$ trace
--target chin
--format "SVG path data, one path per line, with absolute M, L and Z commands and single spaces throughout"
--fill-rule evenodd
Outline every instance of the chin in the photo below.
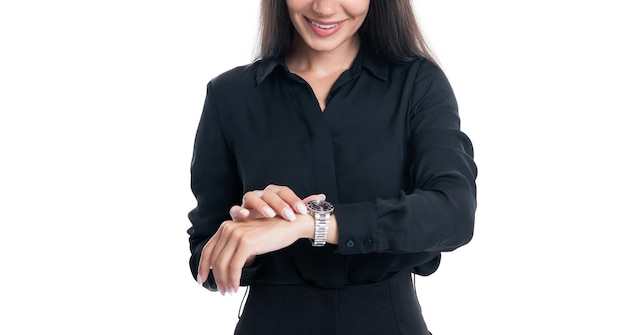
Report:
M 305 40 L 306 45 L 311 49 L 318 52 L 329 52 L 340 49 L 351 44 L 351 41 L 344 40 L 340 41 L 317 41 Z

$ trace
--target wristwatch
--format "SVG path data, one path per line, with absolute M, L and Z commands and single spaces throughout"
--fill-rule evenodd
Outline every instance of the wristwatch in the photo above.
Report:
M 325 245 L 327 239 L 330 221 L 330 218 L 334 210 L 334 206 L 330 203 L 326 201 L 320 200 L 313 200 L 307 204 L 308 211 L 310 215 L 314 217 L 315 222 L 314 231 L 314 238 L 312 241 L 312 245 L 315 247 L 321 247 Z

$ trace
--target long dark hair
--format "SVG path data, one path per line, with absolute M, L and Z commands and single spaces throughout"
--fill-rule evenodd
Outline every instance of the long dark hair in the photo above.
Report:
M 370 6 L 368 14 L 359 31 L 362 43 L 367 45 L 377 57 L 385 61 L 394 62 L 406 62 L 422 56 L 436 64 L 437 63 L 422 34 L 415 17 L 410 0 L 370 0 Z M 264 59 L 284 55 L 290 51 L 295 33 L 295 30 L 291 22 L 285 0 L 262 0 L 260 16 L 260 39 L 259 58 Z

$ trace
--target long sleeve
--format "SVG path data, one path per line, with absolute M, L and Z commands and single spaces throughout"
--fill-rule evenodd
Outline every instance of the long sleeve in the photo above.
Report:
M 197 206 L 187 215 L 193 226 L 188 230 L 191 253 L 189 264 L 194 279 L 197 275 L 201 253 L 204 246 L 217 230 L 222 222 L 229 219 L 229 210 L 231 206 L 240 203 L 242 196 L 242 184 L 237 174 L 236 161 L 226 142 L 221 127 L 211 83 L 209 83 L 204 107 L 196 135 L 191 166 L 191 188 L 197 201 Z M 248 285 L 262 262 L 259 257 L 252 266 L 244 269 L 240 285 Z M 211 273 L 204 286 L 213 291 L 217 290 L 213 277 Z
M 241 285 L 256 283 L 307 284 L 331 288 L 379 281 L 395 273 L 410 268 L 417 274 L 428 275 L 437 269 L 442 251 L 452 250 L 468 242 L 472 237 L 476 201 L 475 170 L 471 141 L 461 132 L 456 100 L 446 77 L 438 67 L 420 57 L 409 63 L 391 64 L 378 60 L 364 49 L 350 69 L 342 73 L 330 90 L 325 110 L 321 111 L 313 91 L 306 81 L 290 72 L 283 58 L 264 60 L 223 73 L 209 83 L 203 114 L 197 132 L 191 169 L 191 185 L 198 204 L 189 214 L 192 226 L 189 230 L 191 251 L 190 268 L 195 278 L 202 248 L 228 216 L 230 206 L 241 203 L 243 192 L 262 189 L 270 184 L 289 186 L 301 198 L 323 192 L 334 205 L 339 232 L 339 245 L 313 249 L 304 238 L 283 249 L 258 256 L 252 267 L 243 269 Z M 213 278 L 209 277 L 205 287 L 215 289 Z
M 469 242 L 473 236 L 474 218 L 476 207 L 476 184 L 477 170 L 473 160 L 473 149 L 469 138 L 461 132 L 456 100 L 447 79 L 441 70 L 429 62 L 423 62 L 416 76 L 408 104 L 407 133 L 407 155 L 410 192 L 400 191 L 395 198 L 379 198 L 373 201 L 335 205 L 335 213 L 338 222 L 339 242 L 336 252 L 341 254 L 396 253 L 439 252 L 452 250 Z

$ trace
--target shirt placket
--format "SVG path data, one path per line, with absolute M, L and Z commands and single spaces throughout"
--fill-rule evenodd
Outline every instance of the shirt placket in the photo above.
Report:
M 322 112 L 312 89 L 308 83 L 296 75 L 289 74 L 291 79 L 298 84 L 291 86 L 293 93 L 293 103 L 307 125 L 310 136 L 310 147 L 312 166 L 312 176 L 315 193 L 324 193 L 330 202 L 336 202 L 338 198 L 332 131 L 326 117 L 327 113 L 332 112 L 332 96 L 328 101 L 326 111 Z M 317 274 L 315 277 L 318 284 L 324 287 L 342 287 L 346 284 L 345 271 L 345 258 L 333 253 L 331 245 L 319 249 L 308 247 L 301 249 L 296 257 L 296 261 L 305 259 L 316 258 L 315 264 L 322 267 L 303 270 L 305 272 L 312 271 Z M 332 91 L 337 89 L 334 84 Z
M 310 136 L 310 148 L 312 155 L 312 177 L 314 182 L 315 192 L 324 193 L 329 201 L 334 201 L 338 198 L 333 145 L 333 140 L 330 127 L 327 122 L 325 115 L 331 107 L 329 103 L 325 112 L 321 111 L 319 104 L 311 87 L 305 80 L 293 74 L 289 74 L 291 80 L 297 83 L 297 85 L 292 85 L 294 102 L 298 111 L 307 124 Z

